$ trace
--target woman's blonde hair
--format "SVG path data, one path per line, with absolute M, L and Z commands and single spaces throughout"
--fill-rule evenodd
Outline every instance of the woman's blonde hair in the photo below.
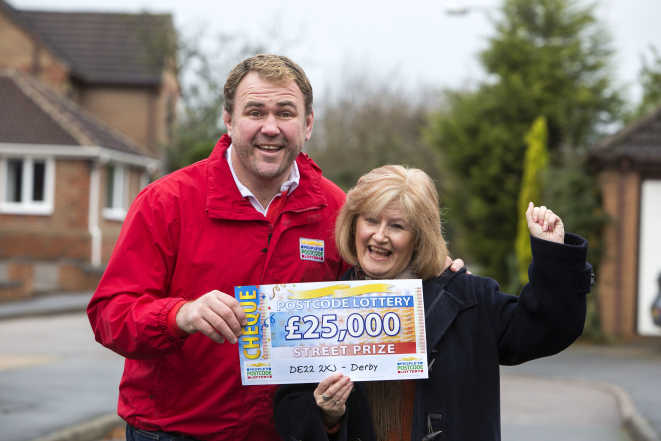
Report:
M 412 227 L 414 234 L 414 246 L 412 258 L 412 270 L 424 280 L 439 275 L 445 266 L 445 260 L 448 253 L 446 243 L 442 233 L 438 196 L 434 183 L 428 175 L 420 169 L 408 168 L 398 165 L 387 165 L 375 169 L 360 177 L 356 185 L 347 194 L 346 201 L 337 218 L 335 228 L 335 237 L 336 245 L 343 259 L 350 264 L 357 265 L 355 238 L 355 228 L 357 217 L 362 214 L 377 215 L 393 202 L 398 203 L 407 222 Z

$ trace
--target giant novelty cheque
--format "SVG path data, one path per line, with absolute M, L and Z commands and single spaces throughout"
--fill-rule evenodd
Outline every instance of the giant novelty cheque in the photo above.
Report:
M 244 327 L 238 346 L 243 385 L 298 383 L 317 382 L 335 372 L 342 372 L 350 376 L 353 381 L 389 380 L 427 378 L 427 364 L 422 283 L 420 279 L 400 279 L 282 284 L 235 287 L 235 296 L 246 313 L 247 323 Z

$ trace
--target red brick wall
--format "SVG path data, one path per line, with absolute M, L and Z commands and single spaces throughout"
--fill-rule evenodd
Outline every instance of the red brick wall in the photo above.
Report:
M 85 160 L 56 160 L 55 171 L 54 212 L 50 215 L 26 215 L 0 214 L 0 260 L 5 260 L 8 264 L 10 280 L 21 281 L 21 287 L 7 287 L 0 290 L 0 296 L 26 295 L 32 292 L 32 279 L 33 263 L 40 261 L 57 261 L 59 274 L 58 283 L 61 290 L 89 290 L 95 287 L 100 275 L 99 271 L 90 271 L 91 243 L 88 221 L 91 164 Z M 107 263 L 122 226 L 122 220 L 104 219 L 103 210 L 105 203 L 106 166 L 100 168 L 99 209 L 99 225 L 102 235 L 102 264 Z M 125 166 L 125 175 L 127 192 L 126 207 L 131 203 L 141 188 L 143 169 Z
M 30 215 L 0 214 L 0 241 L 3 245 L 0 249 L 0 258 L 17 257 L 25 257 L 47 260 L 64 257 L 89 261 L 90 251 L 88 224 L 89 190 L 89 167 L 87 161 L 73 160 L 55 160 L 54 212 L 50 215 Z

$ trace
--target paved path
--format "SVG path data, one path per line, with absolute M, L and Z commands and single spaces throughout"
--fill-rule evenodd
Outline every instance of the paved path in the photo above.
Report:
M 661 432 L 661 342 L 651 342 L 644 345 L 632 346 L 600 346 L 576 344 L 555 356 L 532 361 L 518 366 L 503 368 L 505 373 L 555 379 L 568 379 L 616 385 L 628 394 L 640 415 L 647 421 L 655 432 L 657 441 Z
M 60 314 L 72 312 L 76 312 L 84 310 L 92 295 L 90 291 L 80 293 L 65 293 L 53 295 L 45 295 L 26 300 L 14 301 L 0 302 L 0 319 L 5 319 L 21 317 L 47 315 Z
M 573 441 L 623 441 L 627 439 L 621 427 L 617 404 L 614 395 L 581 382 L 571 382 L 533 377 L 505 374 L 501 380 L 501 407 L 502 435 L 503 441 L 556 441 L 560 440 Z

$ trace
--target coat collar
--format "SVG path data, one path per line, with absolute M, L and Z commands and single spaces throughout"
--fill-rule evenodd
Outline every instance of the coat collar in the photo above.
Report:
M 428 355 L 432 354 L 440 340 L 459 313 L 476 305 L 477 301 L 475 294 L 468 289 L 454 290 L 446 289 L 453 280 L 466 272 L 465 267 L 456 272 L 452 272 L 448 269 L 439 276 L 423 281 L 423 293 L 425 308 L 425 321 Z M 341 280 L 352 280 L 359 277 L 356 268 L 352 267 L 344 273 Z M 463 293 L 459 296 L 454 292 Z
M 425 319 L 428 354 L 431 355 L 435 350 L 439 342 L 458 314 L 463 311 L 472 307 L 477 304 L 476 296 L 472 291 L 464 289 L 460 290 L 455 290 L 447 289 L 456 278 L 465 273 L 465 268 L 453 273 L 449 269 L 439 276 L 423 282 L 423 292 L 425 307 Z M 462 293 L 462 295 L 457 295 L 453 291 Z
M 242 197 L 232 177 L 230 169 L 224 155 L 231 143 L 231 138 L 226 134 L 220 138 L 208 159 L 207 168 L 208 191 L 206 201 L 206 211 L 211 218 L 242 220 L 265 220 L 264 216 L 255 210 L 247 199 Z M 288 197 L 283 212 L 299 212 L 327 206 L 326 196 L 321 192 L 321 170 L 306 154 L 300 153 L 296 159 L 300 174 L 300 181 L 298 186 Z

